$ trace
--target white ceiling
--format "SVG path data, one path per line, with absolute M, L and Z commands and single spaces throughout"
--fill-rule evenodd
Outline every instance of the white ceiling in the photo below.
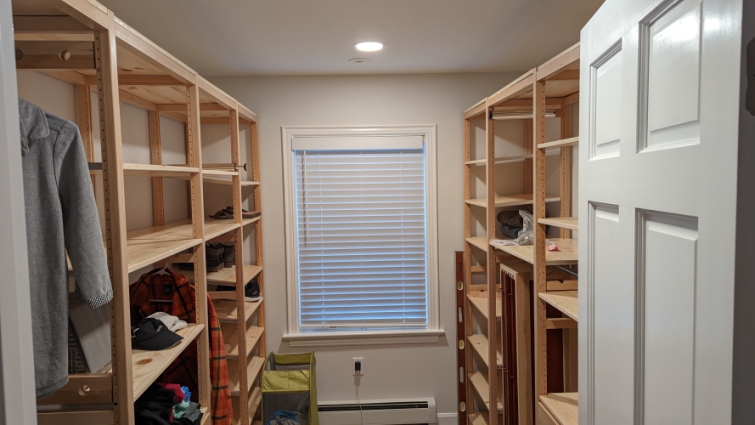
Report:
M 531 69 L 579 40 L 579 31 L 604 0 L 99 0 L 126 22 L 202 74 L 210 76 L 392 73 L 442 73 L 520 71 Z M 356 51 L 352 44 L 368 40 L 382 41 L 387 45 L 382 52 L 366 53 Z M 370 58 L 369 62 L 359 64 L 347 62 L 354 57 Z

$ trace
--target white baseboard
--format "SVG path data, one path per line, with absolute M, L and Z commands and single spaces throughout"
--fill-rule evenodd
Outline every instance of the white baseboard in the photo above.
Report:
M 458 417 L 456 413 L 441 413 L 437 414 L 438 421 L 437 425 L 457 425 L 458 419 Z

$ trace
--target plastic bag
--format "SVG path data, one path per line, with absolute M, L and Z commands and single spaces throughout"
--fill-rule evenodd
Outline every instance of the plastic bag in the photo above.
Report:
M 523 228 L 520 232 L 518 237 L 513 241 L 518 245 L 532 245 L 533 243 L 534 232 L 533 215 L 528 211 L 524 210 L 520 210 L 519 213 L 523 220 Z

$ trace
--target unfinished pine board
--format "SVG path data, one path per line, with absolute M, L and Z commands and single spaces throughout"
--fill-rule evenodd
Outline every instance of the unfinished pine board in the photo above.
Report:
M 540 293 L 539 297 L 547 303 L 551 305 L 563 313 L 568 317 L 575 321 L 578 321 L 578 291 L 557 291 L 553 292 Z
M 227 179 L 220 177 L 208 176 L 204 176 L 208 173 L 203 173 L 203 182 L 206 183 L 226 185 L 232 185 L 233 181 L 231 179 Z M 241 181 L 241 187 L 250 186 L 257 186 L 261 183 L 254 181 Z
M 531 153 L 526 155 L 514 155 L 510 156 L 496 157 L 494 160 L 496 164 L 501 164 L 503 163 L 525 161 L 524 160 L 532 157 Z M 470 165 L 476 165 L 485 166 L 488 160 L 485 159 L 474 160 L 465 162 L 465 164 Z
M 488 248 L 488 239 L 484 236 L 475 236 L 477 237 L 472 237 L 466 238 L 466 242 L 475 247 L 485 252 L 487 252 Z
M 130 163 L 123 163 L 124 176 L 156 177 L 162 177 L 182 179 L 190 179 L 192 175 L 199 172 L 199 168 L 195 167 L 170 165 L 146 164 Z M 96 163 L 89 163 L 90 173 L 97 174 L 101 174 L 102 170 L 102 162 Z
M 489 364 L 488 358 L 489 354 L 489 347 L 488 340 L 486 336 L 481 334 L 474 334 L 469 336 L 468 335 L 468 340 L 471 345 L 475 351 L 483 361 L 487 368 Z M 502 353 L 499 351 L 496 352 L 497 367 L 503 367 L 503 362 Z
M 199 168 L 196 167 L 182 166 L 158 165 L 150 164 L 124 163 L 123 165 L 124 175 L 129 176 L 160 177 L 169 177 L 174 178 L 189 179 L 191 175 L 199 172 Z
M 235 223 L 233 219 L 215 219 L 208 217 L 205 220 L 205 238 L 209 240 L 225 234 L 238 228 L 240 224 Z
M 238 171 L 223 170 L 215 169 L 203 169 L 202 171 L 203 175 L 203 179 L 205 175 L 210 176 L 230 176 L 232 177 L 238 175 Z
M 483 116 L 486 109 L 486 99 L 482 99 L 482 100 L 471 107 L 464 112 L 463 116 L 465 120 L 475 118 L 479 116 Z
M 488 311 L 488 297 L 479 297 L 468 295 L 467 297 L 471 305 L 473 305 L 483 316 L 486 320 L 489 318 Z M 502 306 L 500 298 L 496 298 L 496 318 L 499 319 L 502 317 Z
M 489 390 L 489 386 L 487 380 L 482 373 L 478 371 L 478 372 L 468 374 L 469 380 L 478 396 L 483 402 L 486 407 L 490 410 Z M 503 411 L 503 404 L 499 401 L 497 401 L 497 408 L 499 412 Z
M 468 415 L 468 420 L 470 425 L 488 425 L 487 419 L 484 414 L 478 413 L 472 413 Z
M 211 272 L 207 273 L 207 283 L 211 284 L 227 286 L 236 286 L 236 269 L 234 265 L 229 268 L 224 268 L 217 272 Z M 250 281 L 262 271 L 262 267 L 254 265 L 244 265 L 243 273 L 244 279 L 243 285 Z
M 229 299 L 227 300 L 215 300 L 213 301 L 216 312 L 220 322 L 230 323 L 234 323 L 238 320 L 237 301 Z M 245 323 L 251 318 L 258 309 L 262 301 L 263 301 L 261 296 L 258 302 L 247 302 L 244 309 L 245 317 Z
M 191 324 L 186 328 L 175 332 L 184 338 L 179 344 L 169 349 L 158 351 L 151 351 L 134 349 L 132 352 L 132 365 L 134 392 L 134 399 L 138 399 L 147 389 L 187 347 L 193 341 L 194 341 L 204 328 L 204 324 Z
M 190 220 L 184 220 L 161 226 L 156 226 L 128 232 L 127 239 L 128 273 L 149 266 L 163 259 L 200 244 L 203 240 L 192 238 L 192 225 Z
M 565 147 L 574 146 L 578 145 L 579 137 L 573 137 L 550 142 L 538 144 L 538 149 L 543 149 L 555 147 Z
M 553 394 L 541 395 L 540 397 L 540 401 L 559 425 L 578 425 L 578 393 L 551 393 Z
M 207 425 L 210 423 L 210 419 L 211 415 L 208 407 L 204 407 L 200 408 L 200 410 L 203 414 L 200 425 Z
M 238 343 L 239 334 L 237 324 L 221 324 L 221 326 L 224 338 L 226 353 L 226 357 L 231 358 L 239 358 Z M 246 332 L 246 345 L 247 353 L 244 353 L 248 356 L 252 351 L 264 333 L 264 328 L 256 326 L 250 326 Z
M 496 208 L 529 205 L 533 205 L 533 194 L 520 194 L 514 195 L 496 196 L 494 205 Z M 484 208 L 487 208 L 487 199 L 483 198 L 478 199 L 471 199 L 465 201 L 467 204 Z M 546 195 L 546 202 L 556 202 L 560 200 L 559 196 L 550 195 Z
M 262 397 L 261 388 L 254 388 L 250 395 L 246 405 L 247 407 L 247 412 L 249 412 L 249 423 L 251 423 L 260 405 L 261 405 Z M 239 402 L 239 397 L 232 397 L 232 405 L 234 417 L 233 422 L 234 425 L 238 425 L 242 423 L 239 416 L 240 409 Z
M 538 223 L 572 230 L 578 230 L 578 217 L 553 217 L 551 218 L 542 218 L 538 220 Z
M 254 218 L 243 218 L 242 221 L 242 227 L 258 222 L 261 218 L 261 216 L 258 216 Z
M 247 365 L 247 382 L 249 383 L 250 389 L 254 381 L 260 373 L 265 363 L 265 359 L 261 357 L 255 356 L 251 357 Z M 232 396 L 236 396 L 240 395 L 240 388 L 239 369 L 235 361 L 228 367 L 229 373 L 229 382 Z
M 546 265 L 568 265 L 578 263 L 578 248 L 577 241 L 573 239 L 549 238 L 547 240 L 556 244 L 560 251 L 546 251 Z M 524 245 L 500 246 L 491 244 L 494 248 L 514 256 L 531 264 L 534 262 L 534 245 Z

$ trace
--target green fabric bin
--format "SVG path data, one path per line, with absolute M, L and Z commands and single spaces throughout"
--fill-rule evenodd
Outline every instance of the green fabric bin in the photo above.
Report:
M 262 392 L 262 424 L 267 425 L 270 418 L 276 411 L 285 410 L 299 413 L 301 418 L 306 418 L 306 425 L 319 425 L 316 383 L 316 366 L 314 353 L 294 354 L 276 354 L 271 352 L 267 358 L 265 367 L 262 374 L 261 388 Z

